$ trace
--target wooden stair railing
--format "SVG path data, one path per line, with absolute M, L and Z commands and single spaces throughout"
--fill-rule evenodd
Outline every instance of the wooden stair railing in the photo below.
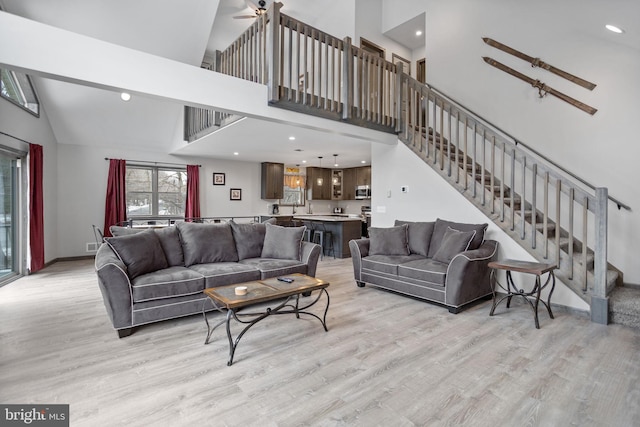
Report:
M 621 276 L 615 267 L 607 264 L 606 240 L 608 195 L 605 188 L 590 192 L 548 163 L 523 149 L 499 131 L 429 87 L 416 81 L 406 74 L 401 74 L 403 113 L 399 121 L 399 139 L 454 186 L 537 259 L 555 262 L 559 267 L 558 276 L 578 295 L 591 305 L 592 320 L 606 324 L 608 317 L 607 296 Z

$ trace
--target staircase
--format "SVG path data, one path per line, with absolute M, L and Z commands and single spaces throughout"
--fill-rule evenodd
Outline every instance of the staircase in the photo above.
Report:
M 405 75 L 404 91 L 408 93 L 408 103 L 402 107 L 399 138 L 408 147 L 533 256 L 541 262 L 552 262 L 559 266 L 555 275 L 591 306 L 593 296 L 597 292 L 596 252 L 582 242 L 590 240 L 594 221 L 598 222 L 596 205 L 606 212 L 607 199 L 606 190 L 598 188 L 592 195 L 543 160 L 534 155 L 490 125 L 428 86 L 422 85 Z M 606 264 L 603 294 L 608 296 L 622 275 L 613 266 Z M 411 99 L 421 100 L 412 103 Z
M 640 326 L 640 290 L 615 286 L 622 283 L 622 273 L 607 262 L 607 216 L 609 202 L 627 208 L 624 204 L 608 196 L 606 188 L 595 188 L 549 161 L 541 155 L 432 87 L 418 82 L 403 72 L 402 63 L 394 64 L 353 46 L 349 38 L 339 39 L 280 13 L 281 3 L 276 3 L 224 52 L 219 52 L 210 68 L 215 71 L 268 85 L 270 105 L 396 134 L 401 141 L 445 179 L 536 259 L 558 265 L 556 276 L 591 306 L 591 320 L 605 324 L 611 321 Z M 225 120 L 234 120 L 211 110 L 187 108 L 185 114 L 185 139 L 191 141 L 223 125 Z

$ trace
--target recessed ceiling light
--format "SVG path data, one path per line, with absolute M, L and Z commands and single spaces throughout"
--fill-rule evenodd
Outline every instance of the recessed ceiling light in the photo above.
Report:
M 362 160 L 361 163 L 364 164 L 366 163 L 366 160 Z
M 605 28 L 608 29 L 608 30 L 618 34 L 624 33 L 624 30 L 616 26 L 609 24 L 605 25 Z
M 234 152 L 233 155 L 238 156 L 239 154 L 239 152 Z
M 296 139 L 295 136 L 290 136 L 288 139 L 292 141 L 294 141 Z
M 417 35 L 415 36 L 420 36 L 424 33 L 420 30 L 417 30 L 415 34 Z
M 307 162 L 306 160 L 302 160 L 303 165 L 304 163 L 308 163 Z
M 120 96 L 123 101 L 129 101 L 131 99 L 131 95 L 129 93 L 123 92 L 122 92 Z
M 294 149 L 294 151 L 299 152 L 305 151 L 303 149 L 297 148 L 298 149 Z

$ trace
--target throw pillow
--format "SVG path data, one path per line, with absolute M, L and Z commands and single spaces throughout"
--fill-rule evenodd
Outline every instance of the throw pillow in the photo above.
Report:
M 109 237 L 104 239 L 114 251 L 123 263 L 126 265 L 129 277 L 133 279 L 141 275 L 167 268 L 168 264 L 163 250 L 158 237 L 152 229 L 137 233 L 116 237 Z
M 394 225 L 399 226 L 404 224 L 408 224 L 408 242 L 410 253 L 418 254 L 427 257 L 430 244 L 435 224 L 435 222 L 413 222 L 396 220 Z
M 472 240 L 476 234 L 475 230 L 466 232 L 455 230 L 450 227 L 445 232 L 442 242 L 434 255 L 433 260 L 448 264 L 456 255 L 468 249 Z
M 177 228 L 173 225 L 168 227 L 158 228 L 154 229 L 160 241 L 160 243 L 167 259 L 169 266 L 184 266 L 184 258 L 182 246 Z
M 235 242 L 239 260 L 250 258 L 257 258 L 261 257 L 266 231 L 266 225 L 263 223 L 248 223 L 240 224 L 230 221 L 230 225 L 232 229 L 233 235 Z
M 265 225 L 266 229 L 263 247 L 261 257 L 266 258 L 300 260 L 301 256 L 302 239 L 306 226 L 296 227 L 286 227 L 274 225 L 267 223 Z
M 229 224 L 205 224 L 201 223 L 179 222 L 177 226 L 182 244 L 185 266 L 188 267 L 195 264 L 200 264 L 220 262 L 238 262 L 238 256 L 231 228 Z
M 369 228 L 369 241 L 370 239 L 369 255 L 410 255 L 407 235 L 408 225 L 404 224 L 400 226 L 385 228 L 379 228 L 375 227 Z
M 488 225 L 487 223 L 479 224 L 458 223 L 444 220 L 438 218 L 436 221 L 429 249 L 428 257 L 432 258 L 439 248 L 443 239 L 445 233 L 449 227 L 455 230 L 462 231 L 476 231 L 476 234 L 471 242 L 469 246 L 469 251 L 480 247 L 484 239 L 484 235 Z

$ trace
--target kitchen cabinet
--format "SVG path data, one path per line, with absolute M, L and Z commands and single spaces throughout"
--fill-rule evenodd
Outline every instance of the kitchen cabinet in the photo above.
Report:
M 343 169 L 343 179 L 342 196 L 342 200 L 355 200 L 355 196 L 356 178 L 356 170 L 359 168 L 349 168 L 347 169 Z
M 283 199 L 284 183 L 284 164 L 278 163 L 263 162 L 261 170 L 261 199 Z
M 307 200 L 332 200 L 332 169 L 315 167 L 307 167 L 306 170 L 307 178 L 306 182 L 307 192 Z
M 333 169 L 332 172 L 332 182 L 331 180 L 332 188 L 332 200 L 343 200 L 342 190 L 343 190 L 342 184 L 343 178 L 343 170 Z
M 366 166 L 364 167 L 360 167 L 356 168 L 356 185 L 360 186 L 365 185 L 371 185 L 371 168 L 370 166 Z
M 371 186 L 371 166 L 366 166 L 364 167 L 348 168 L 342 170 L 342 200 L 356 200 L 355 193 L 356 187 L 366 185 Z

